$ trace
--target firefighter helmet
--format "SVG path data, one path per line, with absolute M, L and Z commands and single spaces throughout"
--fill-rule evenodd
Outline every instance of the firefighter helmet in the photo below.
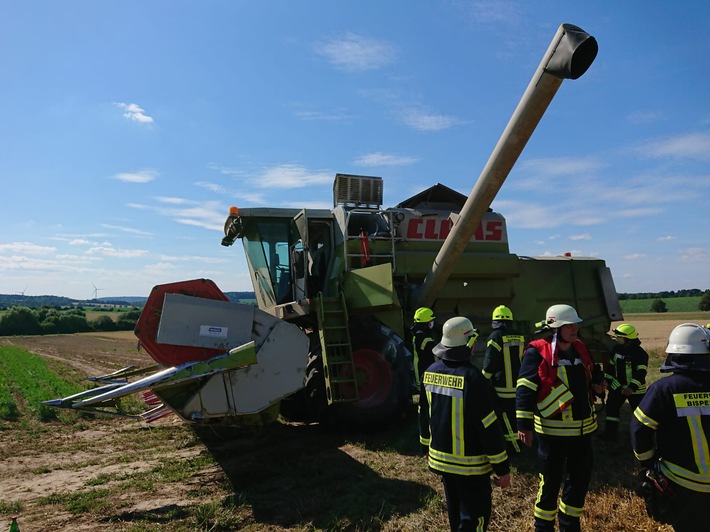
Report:
M 628 339 L 638 339 L 638 334 L 636 328 L 630 324 L 623 323 L 617 327 L 612 330 L 612 336 L 619 338 Z
M 435 319 L 434 312 L 429 308 L 425 307 L 421 307 L 416 310 L 414 314 L 414 322 L 419 323 L 427 323 Z
M 710 355 L 710 330 L 694 323 L 684 323 L 674 328 L 670 335 L 666 349 L 667 357 L 660 369 L 661 372 L 680 371 L 710 371 L 710 356 L 698 356 L 702 355 Z
M 546 317 L 545 324 L 550 328 L 558 328 L 567 324 L 579 323 L 583 321 L 578 315 L 576 310 L 572 306 L 564 304 L 558 304 L 549 307 L 546 313 Z
M 446 321 L 443 326 L 443 332 L 441 344 L 447 347 L 454 347 L 467 345 L 472 337 L 477 339 L 478 332 L 468 318 L 462 317 L 455 317 Z
M 696 324 L 692 323 L 684 323 L 674 328 L 670 335 L 668 344 L 666 348 L 666 353 L 689 354 L 710 354 L 710 338 L 707 329 Z
M 501 305 L 494 309 L 492 316 L 492 320 L 496 321 L 505 320 L 513 320 L 512 312 L 507 306 Z

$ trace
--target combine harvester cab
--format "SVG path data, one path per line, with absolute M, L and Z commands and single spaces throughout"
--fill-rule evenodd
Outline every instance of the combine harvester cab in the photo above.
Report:
M 142 369 L 129 368 L 91 379 L 105 385 L 70 397 L 44 402 L 49 406 L 116 415 L 114 408 L 118 398 L 140 392 L 144 400 L 151 408 L 137 417 L 150 422 L 173 412 L 189 423 L 239 426 L 246 425 L 261 425 L 278 419 L 280 400 L 303 387 L 309 341 L 300 329 L 253 306 L 229 302 L 227 296 L 210 280 L 198 279 L 154 287 L 136 326 L 135 332 L 141 344 L 157 363 L 154 367 Z

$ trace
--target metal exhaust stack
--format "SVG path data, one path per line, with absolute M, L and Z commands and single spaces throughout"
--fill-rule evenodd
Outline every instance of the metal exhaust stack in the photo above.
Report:
M 435 300 L 435 296 L 443 286 L 486 212 L 521 153 L 564 79 L 577 79 L 585 73 L 596 57 L 598 50 L 597 40 L 573 24 L 561 24 L 534 75 L 459 215 L 455 220 L 451 231 L 441 248 L 429 273 L 415 296 L 416 306 L 431 306 Z

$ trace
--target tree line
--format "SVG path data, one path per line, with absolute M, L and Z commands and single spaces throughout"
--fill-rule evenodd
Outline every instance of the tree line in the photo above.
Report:
M 618 296 L 619 300 L 651 299 L 658 299 L 682 297 L 695 297 L 702 296 L 710 291 L 697 289 L 684 289 L 686 290 L 656 292 L 638 293 L 619 293 Z
M 12 306 L 0 316 L 0 336 L 59 334 L 67 334 L 96 331 L 112 331 L 133 330 L 142 310 L 136 306 L 120 313 L 116 320 L 107 314 L 99 316 L 91 320 L 87 319 L 86 312 L 82 306 L 61 307 L 45 305 L 35 308 L 24 306 Z M 666 292 L 629 294 L 618 294 L 619 300 L 644 299 L 652 299 L 649 311 L 661 313 L 667 312 L 667 306 L 662 298 L 687 297 L 701 297 L 698 307 L 699 311 L 710 311 L 710 290 L 703 291 L 695 289 Z M 242 296 L 254 295 L 251 293 L 234 293 L 230 299 L 234 300 Z M 91 310 L 111 310 L 104 308 Z
M 620 300 L 626 299 L 627 301 L 634 300 L 651 300 L 650 308 L 648 309 L 652 312 L 661 313 L 667 312 L 668 310 L 666 302 L 662 298 L 659 292 L 658 294 L 654 294 L 644 298 L 622 298 L 620 293 L 619 297 Z M 710 311 L 710 290 L 706 290 L 706 291 L 688 296 L 684 295 L 677 295 L 671 296 L 671 298 L 686 297 L 696 297 L 700 296 L 700 298 L 697 309 L 701 311 Z
M 120 313 L 115 321 L 111 316 L 102 314 L 91 320 L 87 319 L 86 312 L 82 307 L 61 308 L 45 306 L 34 308 L 19 306 L 15 306 L 8 309 L 0 318 L 0 336 L 60 334 L 69 334 L 81 332 L 133 330 L 141 313 L 140 309 L 135 307 Z

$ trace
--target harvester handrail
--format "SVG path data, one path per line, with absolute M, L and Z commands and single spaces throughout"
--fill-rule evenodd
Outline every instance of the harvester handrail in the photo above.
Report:
M 377 233 L 367 235 L 368 239 L 383 241 L 389 241 L 391 249 L 390 253 L 367 254 L 370 257 L 390 259 L 392 271 L 396 272 L 396 266 L 395 243 L 397 239 L 396 229 L 393 222 L 393 212 L 388 210 L 380 209 L 351 209 L 346 212 L 345 221 L 345 228 L 343 236 L 344 240 L 344 256 L 345 270 L 350 272 L 351 268 L 349 259 L 354 257 L 361 258 L 365 255 L 362 253 L 350 253 L 348 247 L 348 242 L 362 239 L 362 234 L 350 235 L 348 230 L 351 216 L 354 214 L 382 215 L 386 217 L 389 229 L 384 237 Z

